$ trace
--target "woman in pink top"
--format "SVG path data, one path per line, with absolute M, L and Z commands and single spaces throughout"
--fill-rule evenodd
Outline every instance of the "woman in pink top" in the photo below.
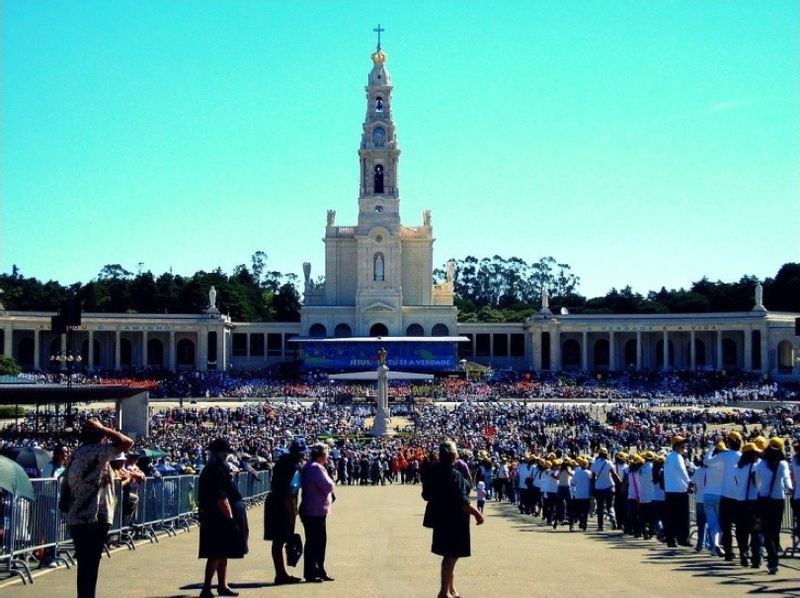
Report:
M 303 467 L 301 474 L 302 486 L 302 500 L 299 510 L 301 520 L 305 531 L 306 541 L 304 560 L 304 577 L 307 582 L 313 582 L 334 581 L 326 572 L 324 565 L 327 540 L 326 519 L 335 498 L 333 494 L 334 482 L 327 473 L 325 466 L 328 458 L 328 447 L 320 442 L 311 447 L 309 460 Z

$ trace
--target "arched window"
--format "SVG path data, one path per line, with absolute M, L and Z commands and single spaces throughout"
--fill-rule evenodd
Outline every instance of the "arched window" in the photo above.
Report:
M 97 339 L 93 339 L 93 351 L 92 362 L 95 367 L 99 366 L 101 362 L 101 347 L 100 343 Z M 88 367 L 89 361 L 89 341 L 87 339 L 82 342 L 81 349 L 81 355 L 84 364 Z
M 415 337 L 419 337 L 424 336 L 424 328 L 419 324 L 415 323 L 408 326 L 406 332 L 406 336 Z
M 609 350 L 610 348 L 608 339 L 599 339 L 594 343 L 593 350 L 593 362 L 594 368 L 609 368 Z
M 663 340 L 659 340 L 656 344 L 656 361 L 657 367 L 664 367 L 663 354 Z M 674 346 L 671 340 L 668 343 L 668 366 L 673 367 L 674 365 Z
M 375 104 L 375 111 L 378 112 L 383 112 L 383 102 L 382 97 L 378 96 L 376 99 Z
M 752 361 L 751 368 L 755 370 L 761 370 L 761 332 L 758 330 L 752 330 Z
M 724 338 L 722 342 L 723 356 L 723 367 L 737 367 L 737 351 L 736 342 L 730 338 Z
M 384 324 L 380 323 L 376 323 L 370 327 L 369 336 L 377 337 L 378 336 L 389 336 L 388 328 Z
M 207 361 L 210 363 L 216 363 L 217 359 L 217 331 L 209 331 L 207 337 Z
M 348 338 L 352 336 L 352 330 L 349 324 L 341 323 L 335 326 L 334 336 L 337 338 Z
M 550 347 L 551 338 L 549 332 L 541 332 L 541 355 L 542 365 L 541 363 L 542 370 L 551 370 Z
M 637 364 L 637 341 L 634 339 L 630 339 L 625 342 L 624 350 L 625 358 L 625 367 L 627 368 L 634 369 Z
M 164 346 L 161 340 L 152 338 L 148 340 L 148 364 L 146 365 L 163 369 L 164 365 Z M 126 352 L 131 353 L 130 349 L 131 345 L 129 339 L 122 339 L 121 347 L 122 351 L 122 365 L 129 366 L 131 365 L 131 356 L 126 356 Z
M 35 346 L 34 339 L 30 337 L 25 337 L 19 341 L 18 348 L 18 358 L 17 360 L 22 367 L 32 367 L 34 362 L 34 348 Z
M 374 194 L 384 194 L 384 170 L 382 165 L 379 164 L 374 167 Z
M 434 325 L 431 332 L 432 336 L 437 337 L 444 337 L 449 336 L 449 328 L 445 325 L 441 323 L 437 323 L 439 324 Z
M 580 365 L 580 347 L 578 341 L 574 339 L 567 339 L 562 346 L 562 368 L 566 369 L 569 368 L 578 368 Z
M 195 345 L 193 341 L 189 339 L 182 339 L 177 343 L 176 352 L 177 366 L 186 366 L 193 367 L 195 363 Z
M 327 329 L 323 324 L 319 323 L 315 323 L 310 327 L 309 332 L 309 336 L 317 338 L 322 338 L 327 336 Z
M 372 133 L 372 138 L 374 146 L 378 147 L 382 147 L 384 145 L 386 136 L 385 130 L 381 127 L 376 127 Z
M 384 258 L 382 253 L 377 253 L 374 258 L 373 279 L 375 281 L 385 281 L 385 267 Z
M 784 340 L 779 343 L 777 350 L 778 354 L 778 366 L 780 373 L 791 373 L 793 366 L 793 361 L 794 353 L 792 344 L 789 340 Z
M 696 367 L 701 368 L 707 365 L 706 351 L 706 347 L 704 342 L 701 339 L 697 338 L 695 340 L 695 363 Z

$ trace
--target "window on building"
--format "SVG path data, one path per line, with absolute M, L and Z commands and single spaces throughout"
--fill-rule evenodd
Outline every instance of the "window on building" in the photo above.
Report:
M 413 337 L 420 337 L 424 336 L 424 328 L 419 324 L 415 323 L 408 326 L 406 332 L 406 336 Z
M 217 331 L 209 331 L 207 337 L 207 359 L 209 363 L 215 363 L 217 360 Z
M 233 333 L 232 338 L 232 355 L 235 357 L 246 357 L 247 355 L 248 335 L 245 333 Z
M 441 323 L 438 323 L 433 326 L 431 334 L 435 337 L 445 337 L 449 336 L 449 329 L 446 325 Z
M 511 357 L 525 357 L 525 334 L 510 334 L 510 353 Z
M 265 354 L 264 337 L 263 333 L 250 333 L 250 356 L 255 357 L 263 357 Z
M 270 357 L 280 357 L 282 353 L 282 335 L 279 333 L 268 333 L 267 336 L 267 355 Z
M 499 357 L 508 357 L 508 339 L 506 334 L 494 334 L 494 343 L 493 341 L 494 356 Z
M 551 370 L 551 337 L 549 332 L 542 332 L 541 337 L 541 358 L 542 366 L 541 366 L 543 370 Z
M 761 332 L 758 330 L 752 330 L 752 369 L 757 370 L 761 370 Z
M 327 336 L 327 329 L 322 323 L 316 323 L 311 326 L 309 330 L 309 334 L 311 337 L 320 338 Z
M 378 112 L 383 112 L 383 100 L 380 96 L 376 98 L 375 105 L 375 111 Z
M 373 130 L 372 137 L 373 143 L 376 147 L 380 147 L 384 146 L 386 135 L 385 130 L 381 127 L 377 127 Z
M 487 333 L 480 333 L 476 334 L 475 351 L 475 357 L 489 357 L 491 344 L 490 339 L 491 335 Z
M 384 194 L 384 170 L 382 165 L 379 164 L 374 167 L 374 194 Z
M 350 326 L 345 323 L 341 323 L 336 325 L 334 335 L 337 338 L 348 338 L 352 337 L 352 330 Z

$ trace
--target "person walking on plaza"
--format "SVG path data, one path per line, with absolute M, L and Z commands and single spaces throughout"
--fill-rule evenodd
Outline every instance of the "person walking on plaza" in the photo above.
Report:
M 66 518 L 74 544 L 77 561 L 77 598 L 94 598 L 95 594 L 102 552 L 114 514 L 115 501 L 113 479 L 110 462 L 116 454 L 130 449 L 134 442 L 122 433 L 104 426 L 95 418 L 91 418 L 84 424 L 81 434 L 81 444 L 71 455 L 67 467 L 64 484 L 71 499 Z
M 720 507 L 719 511 L 720 517 L 721 544 L 724 551 L 726 561 L 733 561 L 735 557 L 733 550 L 733 528 L 736 511 L 736 472 L 741 455 L 740 449 L 742 445 L 743 437 L 738 431 L 731 431 L 726 438 L 726 444 L 729 450 L 721 456 L 724 461 L 724 467 L 721 491 Z
M 327 541 L 326 519 L 334 499 L 334 483 L 325 468 L 328 457 L 327 445 L 318 442 L 311 447 L 309 459 L 303 467 L 301 472 L 302 488 L 302 500 L 299 510 L 301 520 L 304 528 L 306 541 L 304 557 L 304 578 L 309 582 L 334 581 L 325 570 L 325 557 Z
M 217 577 L 217 592 L 219 596 L 237 596 L 238 592 L 233 591 L 229 586 L 227 580 L 227 562 L 229 558 L 243 558 L 248 552 L 248 529 L 246 512 L 242 497 L 226 464 L 232 449 L 225 438 L 217 438 L 208 445 L 209 458 L 200 475 L 198 485 L 198 499 L 200 526 L 199 557 L 207 559 L 205 568 L 204 585 L 199 598 L 210 598 L 214 595 L 210 589 L 215 573 Z
M 474 516 L 478 526 L 484 522 L 484 517 L 469 501 L 470 484 L 454 466 L 458 454 L 455 442 L 447 441 L 439 446 L 439 462 L 426 468 L 423 480 L 423 498 L 429 503 L 426 507 L 426 524 L 432 527 L 433 531 L 431 552 L 442 557 L 441 568 L 441 583 L 438 598 L 457 598 L 459 594 L 454 585 L 454 570 L 457 560 L 462 557 L 469 557 L 471 553 L 469 518 Z
M 677 435 L 672 441 L 672 450 L 666 458 L 664 465 L 664 487 L 666 498 L 665 534 L 668 547 L 674 547 L 678 544 L 685 546 L 691 546 L 689 535 L 689 497 L 688 492 L 690 480 L 684 459 L 684 455 L 686 451 L 686 439 Z
M 594 492 L 596 500 L 597 516 L 597 531 L 603 531 L 604 527 L 604 518 L 607 513 L 613 528 L 616 527 L 616 521 L 612 513 L 614 488 L 614 477 L 616 474 L 613 464 L 608 460 L 608 451 L 605 447 L 601 447 L 598 451 L 597 458 L 590 469 L 594 483 Z
M 793 526 L 795 537 L 800 537 L 800 438 L 793 440 L 794 455 L 790 463 L 790 472 L 794 490 L 790 504 L 793 512 Z
M 755 473 L 755 469 L 759 460 L 759 455 L 755 443 L 749 442 L 742 447 L 742 453 L 735 472 L 736 492 L 736 500 L 734 518 L 736 533 L 737 545 L 739 550 L 741 565 L 746 568 L 752 561 L 753 568 L 760 567 L 760 534 L 761 530 L 757 510 L 757 481 Z M 753 558 L 749 561 L 748 554 Z
M 301 582 L 300 578 L 288 575 L 284 561 L 283 548 L 285 544 L 291 541 L 295 531 L 298 495 L 301 485 L 301 465 L 306 453 L 306 440 L 299 437 L 293 440 L 287 453 L 281 456 L 273 468 L 270 493 L 265 501 L 264 532 L 264 540 L 272 540 L 271 555 L 276 574 L 275 585 L 291 584 Z
M 792 485 L 789 466 L 784 458 L 783 449 L 783 440 L 777 437 L 770 439 L 768 446 L 762 456 L 762 460 L 756 467 L 756 473 L 758 481 L 758 501 L 763 537 L 767 555 L 767 563 L 769 575 L 777 573 L 779 562 L 779 536 L 784 507 L 784 494 L 792 491 Z

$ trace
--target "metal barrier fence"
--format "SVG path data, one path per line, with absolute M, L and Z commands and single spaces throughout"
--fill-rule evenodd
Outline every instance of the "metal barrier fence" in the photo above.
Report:
M 70 531 L 58 509 L 60 481 L 55 479 L 33 479 L 32 483 L 36 494 L 36 500 L 32 502 L 0 491 L 0 567 L 4 567 L 6 572 L 20 577 L 24 583 L 34 583 L 30 567 L 54 562 L 69 567 L 75 563 Z M 142 483 L 123 488 L 119 480 L 115 481 L 116 504 L 105 552 L 110 557 L 109 547 L 119 545 L 135 550 L 135 540 L 142 539 L 157 543 L 159 535 L 176 535 L 179 529 L 189 530 L 189 526 L 197 521 L 198 474 L 145 479 Z M 263 471 L 256 476 L 249 473 L 234 474 L 234 480 L 247 506 L 263 501 L 271 486 L 271 472 Z

